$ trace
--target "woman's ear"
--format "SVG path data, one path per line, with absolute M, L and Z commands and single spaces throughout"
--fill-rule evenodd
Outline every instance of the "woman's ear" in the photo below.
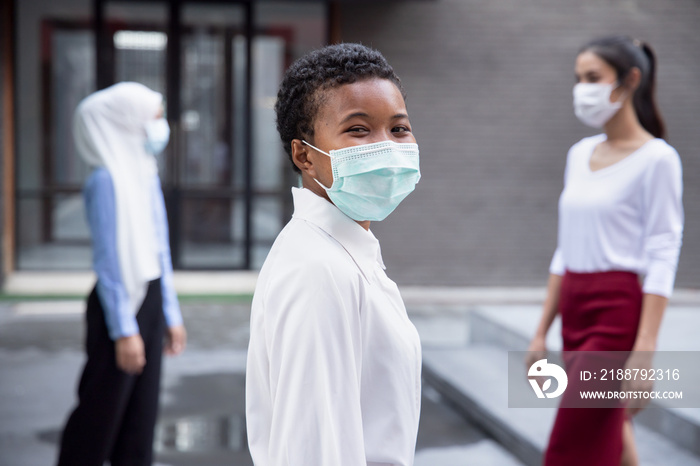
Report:
M 310 158 L 310 148 L 299 139 L 293 139 L 291 142 L 291 150 L 293 163 L 300 170 L 302 174 L 306 173 L 314 177 L 316 176 L 312 160 Z
M 624 85 L 633 93 L 639 86 L 641 82 L 641 72 L 638 67 L 631 68 L 624 81 Z

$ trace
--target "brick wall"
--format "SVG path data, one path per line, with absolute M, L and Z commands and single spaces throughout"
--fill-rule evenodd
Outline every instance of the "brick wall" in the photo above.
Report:
M 389 275 L 400 284 L 431 285 L 543 285 L 556 240 L 556 209 L 568 147 L 582 137 L 595 133 L 577 122 L 572 109 L 573 64 L 578 47 L 595 36 L 616 33 L 629 34 L 652 43 L 659 58 L 659 103 L 669 129 L 669 141 L 680 153 L 684 166 L 686 231 L 676 285 L 698 288 L 700 273 L 700 184 L 694 180 L 700 170 L 700 33 L 700 2 L 693 0 L 585 0 L 438 0 L 379 3 L 342 4 L 341 40 L 361 42 L 381 50 L 399 73 L 408 92 L 408 110 L 421 149 L 423 178 L 415 193 L 386 221 L 372 228 L 381 241 Z

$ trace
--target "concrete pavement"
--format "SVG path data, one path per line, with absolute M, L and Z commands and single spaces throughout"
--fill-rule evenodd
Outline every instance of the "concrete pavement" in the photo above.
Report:
M 165 359 L 160 415 L 156 442 L 157 462 L 163 466 L 251 465 L 245 433 L 244 404 L 245 351 L 248 339 L 249 302 L 234 299 L 218 300 L 185 300 L 181 302 L 189 334 L 188 348 L 182 356 Z M 54 464 L 61 427 L 75 401 L 75 389 L 84 358 L 82 351 L 83 325 L 83 301 L 40 301 L 0 302 L 0 466 L 38 466 Z M 471 465 L 513 466 L 522 464 L 480 430 L 467 422 L 430 387 L 425 387 L 416 466 L 462 465 L 468 457 Z
M 255 282 L 255 276 L 234 274 L 214 277 L 203 274 L 195 278 L 203 283 L 209 283 L 207 291 L 216 295 L 224 294 L 226 280 L 235 279 L 237 296 L 185 297 L 181 301 L 189 335 L 189 347 L 183 356 L 165 359 L 160 417 L 156 440 L 157 461 L 164 465 L 251 465 L 246 445 L 244 411 L 244 375 L 249 319 L 249 295 Z M 36 466 L 53 464 L 60 430 L 74 402 L 76 382 L 83 362 L 83 300 L 25 299 L 0 301 L 0 466 Z M 495 343 L 502 346 L 512 342 L 519 344 L 536 323 L 539 303 L 545 294 L 543 288 L 441 288 L 401 287 L 412 320 L 418 328 L 425 351 L 454 349 L 458 351 L 475 342 L 474 334 L 479 335 L 482 343 Z M 452 400 L 430 386 L 424 385 L 423 407 L 415 466 L 483 465 L 506 466 L 522 464 L 475 421 L 466 421 Z M 30 285 L 36 276 L 16 277 L 14 293 L 64 294 L 78 295 L 79 287 L 88 284 L 89 274 L 77 285 L 39 289 Z M 664 339 L 677 345 L 695 338 L 692 326 L 671 314 Z M 674 303 L 700 318 L 700 294 L 695 290 L 682 290 L 674 296 Z M 550 336 L 552 347 L 557 348 L 556 328 Z

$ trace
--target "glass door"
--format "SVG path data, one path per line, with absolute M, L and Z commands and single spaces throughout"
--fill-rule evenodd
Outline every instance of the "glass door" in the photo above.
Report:
M 246 33 L 246 8 L 242 5 L 203 4 L 199 3 L 184 3 L 181 11 L 180 100 L 177 171 L 175 182 L 179 190 L 179 203 L 178 259 L 181 266 L 187 268 L 248 268 L 250 264 L 250 245 L 252 241 L 250 228 L 249 175 L 250 120 L 249 115 L 247 40 Z
M 249 4 L 231 4 L 191 2 L 184 3 L 180 14 L 181 50 L 180 56 L 179 125 L 174 183 L 177 190 L 177 261 L 182 268 L 257 268 L 262 264 L 273 241 L 291 214 L 291 206 L 288 201 L 293 175 L 287 164 L 276 130 L 274 108 L 278 86 L 286 67 L 291 35 L 286 28 L 257 29 L 253 38 L 250 28 L 252 17 Z
M 171 127 L 171 142 L 158 160 L 169 219 L 173 263 L 176 268 L 201 269 L 238 269 L 251 267 L 253 246 L 250 136 L 249 53 L 250 15 L 248 3 L 158 2 L 104 1 L 98 20 L 98 64 L 98 82 L 102 79 L 102 87 L 118 81 L 138 81 L 165 95 L 167 118 Z

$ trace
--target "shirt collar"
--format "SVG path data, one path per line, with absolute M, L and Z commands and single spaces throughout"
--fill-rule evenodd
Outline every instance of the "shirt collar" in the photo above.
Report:
M 292 188 L 294 207 L 293 217 L 304 220 L 315 225 L 332 237 L 346 250 L 368 281 L 372 282 L 374 264 L 377 263 L 385 270 L 378 241 L 371 231 L 366 230 L 352 219 L 340 211 L 334 204 L 304 188 Z

